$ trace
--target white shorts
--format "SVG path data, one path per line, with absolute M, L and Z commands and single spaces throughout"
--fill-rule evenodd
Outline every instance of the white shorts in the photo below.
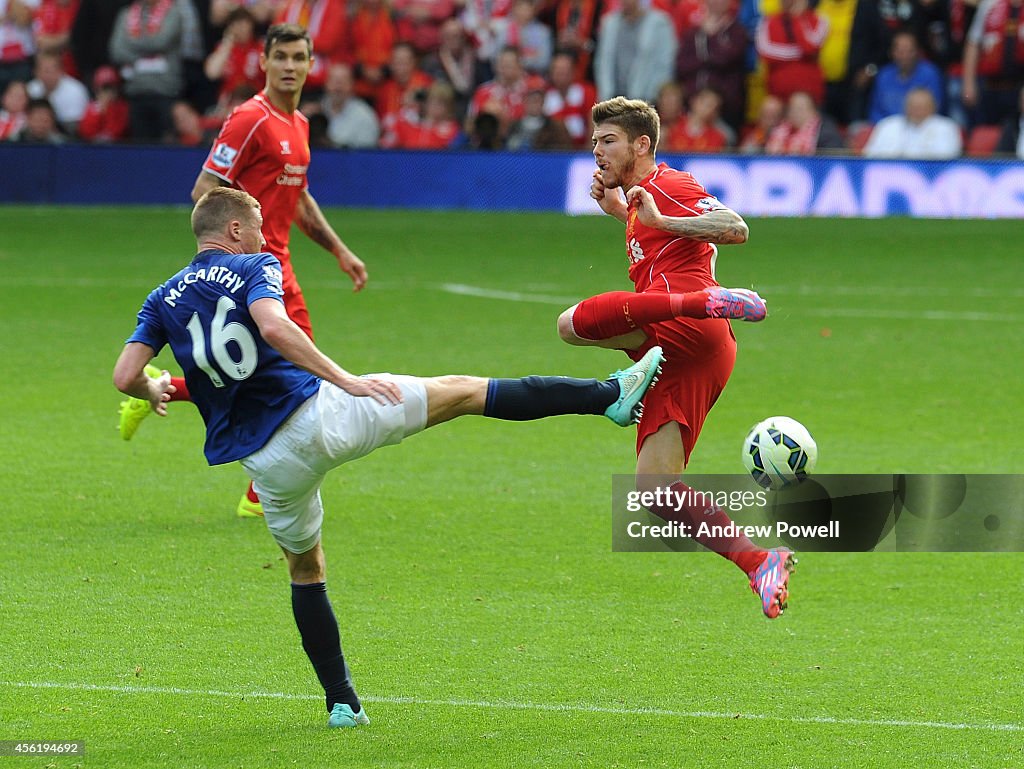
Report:
M 424 430 L 427 418 L 427 399 L 425 386 L 416 377 L 385 374 L 366 375 L 391 380 L 399 385 L 404 401 L 397 405 L 382 405 L 371 397 L 356 397 L 327 382 L 322 383 L 318 392 L 297 409 L 260 450 L 241 460 L 241 464 L 251 478 L 262 505 L 266 524 L 275 540 L 285 549 L 296 554 L 307 552 L 319 542 L 323 516 L 320 487 L 327 472 L 343 463 L 362 457 L 379 447 L 399 443 L 403 438 Z

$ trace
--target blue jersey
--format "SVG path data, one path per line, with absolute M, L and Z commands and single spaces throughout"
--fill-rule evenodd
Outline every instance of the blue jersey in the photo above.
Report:
M 253 301 L 269 297 L 283 302 L 281 264 L 267 253 L 236 255 L 214 249 L 199 253 L 188 266 L 150 293 L 139 313 L 137 329 L 127 341 L 144 343 L 158 353 L 168 343 L 183 370 L 188 389 L 206 424 L 205 456 L 212 466 L 242 459 L 263 447 L 279 426 L 319 388 L 319 379 L 289 362 L 263 339 L 247 308 Z

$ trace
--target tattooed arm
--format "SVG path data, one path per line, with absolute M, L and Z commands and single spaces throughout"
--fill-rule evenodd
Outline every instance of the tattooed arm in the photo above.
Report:
M 303 190 L 296 208 L 295 222 L 301 231 L 316 243 L 335 256 L 340 267 L 352 280 L 355 292 L 361 290 L 367 282 L 367 272 L 364 264 L 345 244 L 327 221 L 317 203 L 308 190 Z
M 748 237 L 748 227 L 740 215 L 728 208 L 714 209 L 694 217 L 670 217 L 662 214 L 652 196 L 643 187 L 635 186 L 628 191 L 627 198 L 631 203 L 638 198 L 638 218 L 643 224 L 694 240 L 719 244 L 735 244 L 744 243 Z

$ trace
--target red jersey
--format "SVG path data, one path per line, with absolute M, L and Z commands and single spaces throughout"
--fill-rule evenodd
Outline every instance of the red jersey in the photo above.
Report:
M 459 125 L 455 120 L 433 121 L 420 120 L 418 117 L 397 113 L 384 122 L 385 131 L 380 143 L 382 147 L 410 149 L 444 149 L 450 147 L 459 137 Z
M 253 40 L 246 44 L 234 44 L 231 50 L 223 72 L 219 93 L 221 97 L 227 97 L 240 85 L 249 85 L 256 91 L 261 90 L 265 81 L 265 77 L 259 66 L 260 55 L 263 51 L 263 43 L 259 40 Z
M 78 126 L 78 134 L 82 139 L 93 142 L 108 142 L 121 141 L 128 136 L 130 125 L 130 114 L 128 102 L 120 97 L 105 107 L 101 107 L 98 101 L 94 100 L 89 103 Z
M 285 23 L 298 24 L 306 29 L 313 43 L 314 54 L 313 63 L 306 81 L 307 88 L 322 87 L 325 81 L 327 69 L 331 63 L 349 60 L 349 30 L 346 0 L 286 0 L 279 9 L 274 19 L 274 24 Z
M 626 227 L 626 254 L 630 264 L 629 277 L 634 282 L 636 291 L 641 292 L 651 289 L 676 292 L 686 292 L 717 285 L 714 271 L 717 249 L 713 244 L 697 241 L 644 225 L 637 219 L 637 203 L 629 205 Z M 663 215 L 674 217 L 698 216 L 708 211 L 725 208 L 717 199 L 709 194 L 689 173 L 676 170 L 661 162 L 654 172 L 638 184 L 649 192 Z
M 1015 5 L 1009 0 L 990 0 L 979 5 L 978 12 L 969 34 L 969 39 L 976 41 L 979 47 L 977 71 L 980 75 L 998 78 L 1012 76 L 1024 61 L 1024 28 L 1021 5 Z
M 307 171 L 310 160 L 308 120 L 297 110 L 291 114 L 277 110 L 261 92 L 236 108 L 226 120 L 203 167 L 205 171 L 252 195 L 260 202 L 264 219 L 263 234 L 267 242 L 266 249 L 283 262 L 289 259 L 288 243 L 290 230 L 300 195 L 307 187 Z
M 70 32 L 78 11 L 79 0 L 42 0 L 34 15 L 33 29 L 36 36 L 55 35 L 61 35 Z M 78 77 L 79 73 L 76 61 L 70 50 L 64 50 L 61 56 L 63 67 L 66 73 L 74 77 Z
M 573 140 L 575 146 L 585 146 L 589 139 L 590 120 L 591 110 L 596 100 L 596 90 L 592 84 L 585 82 L 576 82 L 571 84 L 564 95 L 558 89 L 551 87 L 545 92 L 544 115 L 562 121 Z
M 431 77 L 422 71 L 415 70 L 407 83 L 403 86 L 392 78 L 386 80 L 376 89 L 375 107 L 382 121 L 391 115 L 397 115 L 404 108 L 409 106 L 409 97 L 417 91 L 429 88 L 433 81 Z
M 675 124 L 665 140 L 664 148 L 668 151 L 677 152 L 717 152 L 727 147 L 728 141 L 724 134 L 715 125 L 707 125 L 697 134 L 690 133 L 688 117 L 684 115 Z
M 536 89 L 544 90 L 544 80 L 538 76 L 528 75 L 519 79 L 512 86 L 506 86 L 496 79 L 481 85 L 475 90 L 468 109 L 468 114 L 472 118 L 484 111 L 496 111 L 499 118 L 506 124 L 510 124 L 522 118 L 525 110 L 525 99 L 530 90 Z
M 758 54 L 765 63 L 767 78 L 766 84 L 767 92 L 786 101 L 793 93 L 801 91 L 809 93 L 818 105 L 823 101 L 825 85 L 824 73 L 819 62 L 819 55 L 829 31 L 828 19 L 817 15 L 813 10 L 807 10 L 795 17 L 779 13 L 762 18 L 757 29 L 755 43 Z

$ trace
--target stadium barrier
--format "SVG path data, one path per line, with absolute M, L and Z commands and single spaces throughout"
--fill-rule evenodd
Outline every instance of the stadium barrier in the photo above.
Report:
M 948 218 L 1024 218 L 1024 162 L 1015 160 L 887 161 L 840 157 L 757 157 L 718 155 L 687 156 L 667 155 L 661 158 L 674 167 L 687 169 L 730 206 L 746 216 L 825 216 L 858 217 L 906 216 Z M 599 213 L 588 193 L 594 160 L 586 153 L 351 151 L 316 149 L 310 172 L 310 188 L 322 205 L 343 207 L 547 211 L 558 211 L 576 215 Z M 174 205 L 188 203 L 191 187 L 207 151 L 193 148 L 71 145 L 39 146 L 0 144 L 0 203 Z

